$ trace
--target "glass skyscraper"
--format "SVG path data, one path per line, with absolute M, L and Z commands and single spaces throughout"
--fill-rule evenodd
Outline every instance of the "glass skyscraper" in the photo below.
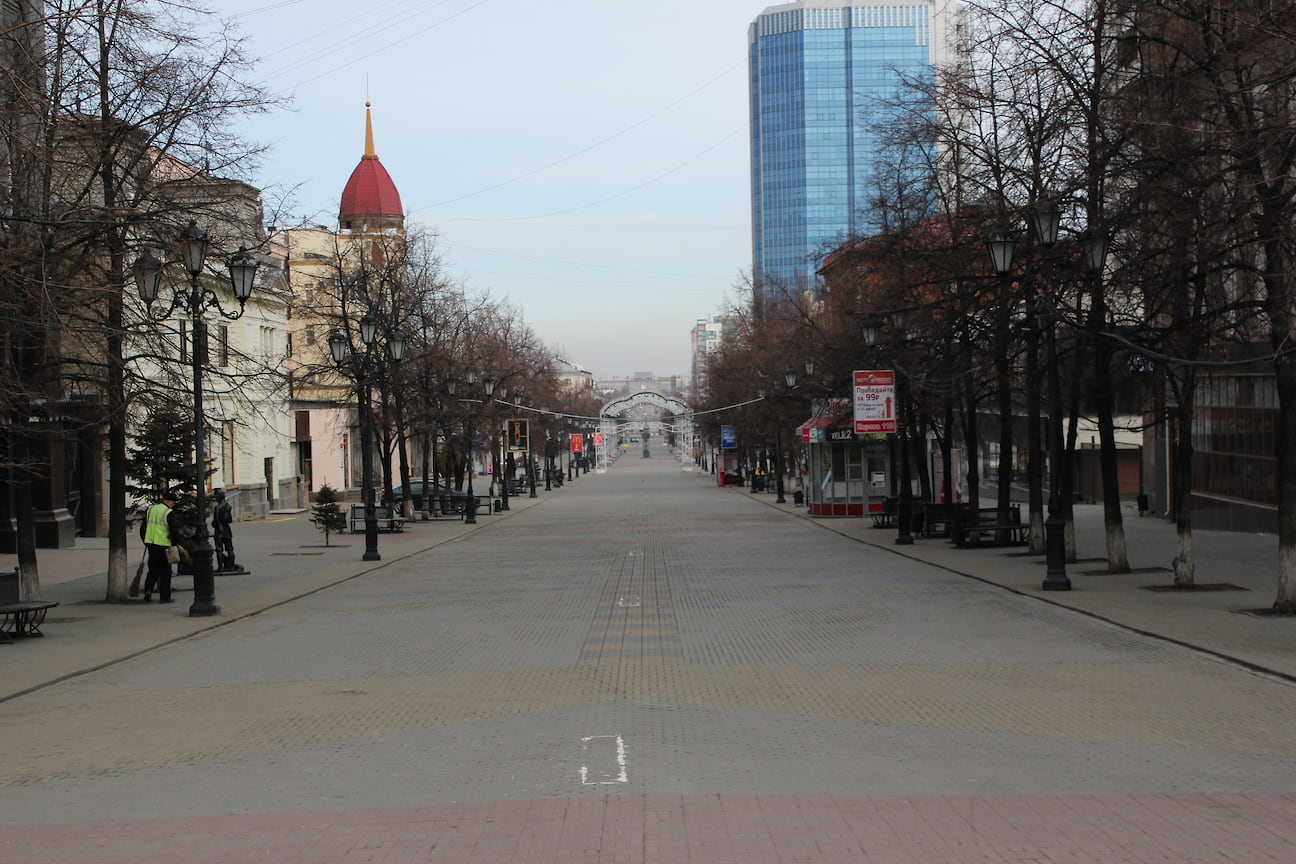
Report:
M 881 141 L 875 123 L 883 119 L 903 77 L 927 74 L 948 60 L 954 6 L 950 0 L 801 0 L 767 8 L 752 23 L 749 33 L 753 247 L 753 276 L 759 289 L 769 292 L 810 290 L 823 245 L 866 233 L 874 226 L 865 206 L 874 190 L 870 178 Z

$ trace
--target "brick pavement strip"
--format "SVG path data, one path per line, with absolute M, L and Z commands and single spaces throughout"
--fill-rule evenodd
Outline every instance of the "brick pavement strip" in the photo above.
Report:
M 337 558 L 268 568 L 250 554 L 260 578 L 224 583 L 228 614 L 215 630 L 154 608 L 116 608 L 0 660 L 54 669 L 114 647 L 131 658 L 0 703 L 0 861 L 115 862 L 266 860 L 290 862 L 843 862 L 1291 862 L 1296 835 L 1296 686 L 1048 605 L 1014 584 L 1014 595 L 883 547 L 800 519 L 756 496 L 721 490 L 664 459 L 624 462 L 469 533 L 447 524 L 384 543 L 387 560 L 370 570 Z M 1286 622 L 1257 624 L 1197 599 L 1191 619 L 1206 635 L 1245 648 L 1252 632 L 1279 663 Z M 1029 561 L 969 554 L 998 579 L 1034 579 Z M 1138 593 L 1076 592 L 1109 620 Z M 1151 617 L 1181 628 L 1162 606 Z M 77 626 L 93 637 L 76 647 Z
M 12 828 L 0 826 L 0 860 L 156 864 L 269 860 L 282 864 L 346 864 L 379 860 L 391 864 L 522 862 L 529 864 L 837 864 L 850 861 L 876 861 L 888 864 L 1020 864 L 1080 862 L 1099 864 L 1289 864 L 1296 845 L 1296 796 L 1255 794 L 970 796 L 618 796 L 302 813 L 274 813 Z

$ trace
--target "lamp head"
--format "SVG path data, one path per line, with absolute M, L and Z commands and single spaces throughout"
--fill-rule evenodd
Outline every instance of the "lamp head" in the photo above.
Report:
M 341 331 L 335 329 L 331 331 L 328 341 L 330 351 L 335 364 L 341 365 L 345 359 L 347 347 L 347 339 Z
M 146 248 L 131 267 L 140 298 L 147 304 L 152 304 L 157 298 L 160 290 L 162 263 L 154 253 L 152 249 Z
M 195 220 L 191 220 L 188 226 L 179 236 L 181 253 L 184 266 L 188 273 L 195 278 L 202 272 L 209 244 L 209 239 L 207 232 L 197 226 Z
M 240 246 L 239 251 L 229 260 L 228 265 L 233 292 L 240 304 L 244 304 L 250 296 L 255 280 L 256 273 L 259 263 L 254 255 L 248 252 L 245 246 Z

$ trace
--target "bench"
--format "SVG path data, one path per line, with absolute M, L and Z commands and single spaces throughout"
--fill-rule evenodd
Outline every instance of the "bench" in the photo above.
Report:
M 1006 521 L 1001 521 L 998 508 L 979 508 L 974 511 L 965 505 L 954 511 L 956 519 L 951 527 L 951 536 L 957 547 L 982 546 L 1027 545 L 1029 538 L 1030 525 L 1021 522 L 1020 505 L 1010 505 Z
M 59 605 L 57 601 L 24 601 L 20 599 L 21 585 L 19 568 L 15 567 L 11 574 L 0 574 L 0 642 L 12 643 L 14 637 L 43 637 L 40 626 L 44 621 L 48 610 Z
M 492 500 L 490 495 L 474 495 L 475 506 L 474 515 L 490 514 L 492 512 Z M 456 500 L 456 506 L 458 511 L 461 515 L 466 516 L 467 510 L 468 496 L 459 496 Z
M 953 508 L 949 504 L 942 503 L 924 502 L 922 506 L 922 536 L 929 538 L 948 538 L 950 534 Z
M 389 506 L 375 506 L 374 510 L 377 523 L 377 530 L 396 533 L 403 531 L 404 518 L 396 514 L 393 508 Z M 365 508 L 363 504 L 351 506 L 350 513 L 350 529 L 352 533 L 362 532 L 366 530 L 365 521 Z
M 875 528 L 898 528 L 898 518 L 900 510 L 899 498 L 889 497 L 883 500 L 882 510 L 870 513 Z M 920 531 L 924 523 L 924 511 L 922 502 L 914 498 L 911 502 L 911 515 L 910 530 L 916 533 Z

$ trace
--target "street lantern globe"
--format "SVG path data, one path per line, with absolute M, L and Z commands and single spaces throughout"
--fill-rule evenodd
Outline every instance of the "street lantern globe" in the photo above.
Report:
M 447 393 L 452 397 L 456 395 L 457 387 L 457 378 L 451 377 L 446 380 L 445 384 Z
M 500 384 L 497 388 L 500 400 L 507 400 L 508 394 L 508 387 Z
M 1057 238 L 1060 219 L 1060 211 L 1057 201 L 1051 197 L 1046 197 L 1032 204 L 1028 211 L 1029 216 L 1038 241 L 1045 249 L 1053 246 Z
M 876 345 L 880 330 L 880 324 L 875 317 L 870 316 L 864 320 L 861 326 L 861 335 L 866 346 L 871 347 Z
M 475 367 L 469 366 L 464 370 L 464 379 L 467 384 L 472 385 L 476 383 L 477 379 L 477 371 Z
M 345 358 L 347 347 L 347 342 L 346 338 L 341 331 L 335 329 L 331 331 L 328 341 L 330 351 L 335 364 L 341 365 Z
M 180 250 L 185 270 L 195 278 L 201 273 L 207 253 L 209 242 L 207 233 L 196 225 L 196 221 L 191 220 L 188 226 L 180 235 Z
M 1081 240 L 1084 262 L 1087 269 L 1092 272 L 1100 272 L 1106 265 L 1108 238 L 1104 232 L 1090 228 L 1083 233 Z
M 804 361 L 804 366 L 806 377 L 813 377 L 815 366 L 815 357 L 807 355 Z
M 367 347 L 371 346 L 376 338 L 377 322 L 375 318 L 367 312 L 361 319 L 360 324 L 361 336 L 363 344 Z
M 797 375 L 796 370 L 790 366 L 785 371 L 785 381 L 788 389 L 794 389 L 796 386 Z
M 388 337 L 388 345 L 391 357 L 394 362 L 400 362 L 403 358 L 407 337 L 400 329 L 394 329 Z
M 1004 230 L 996 230 L 991 233 L 986 245 L 993 267 L 998 274 L 1003 275 L 1008 273 L 1012 268 L 1016 241 L 1011 232 Z
M 133 275 L 136 282 L 137 290 L 142 301 L 151 305 L 158 297 L 160 290 L 162 263 L 151 249 L 146 248 L 132 266 Z
M 258 262 L 255 256 L 248 252 L 245 246 L 240 246 L 239 251 L 229 260 L 228 265 L 233 292 L 241 305 L 245 304 L 251 293 L 253 287 L 258 266 Z
M 514 405 L 520 407 L 522 403 L 523 399 L 523 391 L 520 389 L 515 389 L 513 392 L 513 399 Z
M 496 379 L 488 375 L 483 381 L 483 387 L 486 397 L 492 397 L 496 384 Z

